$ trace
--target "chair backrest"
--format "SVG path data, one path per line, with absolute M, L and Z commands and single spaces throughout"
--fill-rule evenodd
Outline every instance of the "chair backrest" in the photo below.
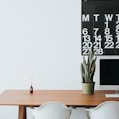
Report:
M 89 114 L 90 119 L 119 119 L 119 102 L 115 101 L 107 101 L 105 102 L 104 102 L 100 104 L 96 107 L 92 109 L 88 109 L 86 110 L 90 113 Z
M 59 102 L 48 102 L 41 105 L 41 106 L 32 110 L 32 112 L 34 119 L 69 119 L 71 113 L 71 109 L 63 104 Z

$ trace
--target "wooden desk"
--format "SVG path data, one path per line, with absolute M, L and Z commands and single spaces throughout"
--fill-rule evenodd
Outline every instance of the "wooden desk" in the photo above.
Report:
M 6 105 L 17 106 L 19 107 L 18 118 L 19 119 L 26 119 L 26 107 L 31 106 L 38 106 L 44 103 L 44 102 L 53 101 L 58 101 L 63 103 L 68 106 L 96 106 L 102 102 L 107 101 L 119 101 L 119 98 L 107 98 L 103 95 L 109 93 L 115 93 L 115 91 L 111 91 L 105 90 L 101 91 L 96 90 L 94 94 L 90 95 L 88 95 L 82 94 L 82 91 L 80 90 L 35 90 L 33 94 L 29 94 L 29 91 L 27 90 L 7 90 L 0 94 L 0 105 Z

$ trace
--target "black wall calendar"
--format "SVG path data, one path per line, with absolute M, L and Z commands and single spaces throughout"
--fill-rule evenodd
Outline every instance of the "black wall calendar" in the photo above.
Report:
M 82 0 L 82 55 L 87 55 L 89 50 L 92 48 L 96 56 L 97 55 L 119 55 L 119 0 Z

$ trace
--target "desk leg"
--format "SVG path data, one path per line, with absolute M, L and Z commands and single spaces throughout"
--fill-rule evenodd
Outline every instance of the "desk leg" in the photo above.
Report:
M 25 106 L 21 106 L 19 105 L 18 118 L 19 119 L 26 119 L 26 107 Z

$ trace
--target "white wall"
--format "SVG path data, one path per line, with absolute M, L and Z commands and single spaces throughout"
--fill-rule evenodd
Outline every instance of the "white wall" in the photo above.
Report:
M 81 48 L 80 44 L 81 40 L 80 36 L 81 22 L 81 6 L 79 0 L 19 0 L 1 0 L 0 3 L 0 73 L 0 90 L 11 89 L 18 89 L 29 88 L 29 79 L 33 79 L 34 88 L 43 89 L 80 89 L 80 64 L 81 58 L 80 56 Z
M 0 0 L 0 92 L 6 89 L 28 89 L 30 83 L 29 79 L 33 79 L 33 84 L 35 89 L 80 89 L 81 81 L 80 76 L 81 46 L 80 47 L 81 40 L 80 36 L 81 24 L 81 9 L 80 0 Z M 17 107 L 0 106 L 0 119 L 10 119 L 8 118 L 17 119 Z

